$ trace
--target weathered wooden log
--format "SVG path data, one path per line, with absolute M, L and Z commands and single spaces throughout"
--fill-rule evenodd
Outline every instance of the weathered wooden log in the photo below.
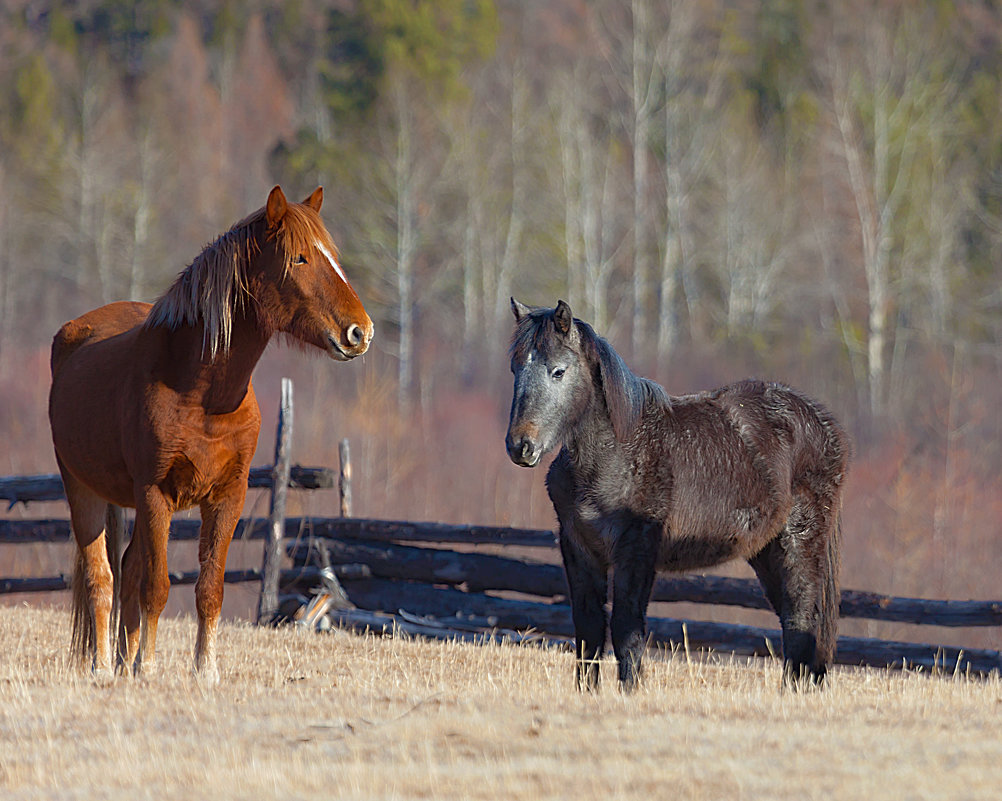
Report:
M 444 623 L 433 620 L 415 619 L 404 616 L 355 609 L 337 612 L 330 616 L 339 628 L 385 635 L 398 633 L 430 639 L 469 642 L 480 645 L 490 643 L 502 643 L 557 646 L 573 650 L 573 641 L 569 638 L 531 632 L 525 633 L 509 629 L 487 628 L 478 628 L 457 622 Z
M 57 473 L 31 476 L 0 477 L 0 500 L 8 500 L 11 507 L 17 503 L 21 503 L 65 500 L 65 495 L 61 479 Z M 336 474 L 332 469 L 323 467 L 305 467 L 296 465 L 291 467 L 288 487 L 295 489 L 325 489 L 334 488 L 336 481 Z M 253 489 L 271 488 L 272 483 L 272 466 L 251 468 L 247 487 Z
M 446 549 L 422 548 L 399 545 L 370 545 L 355 541 L 344 541 L 324 539 L 331 564 L 359 563 L 368 565 L 376 577 L 463 586 L 471 592 L 506 590 L 541 596 L 565 595 L 567 591 L 563 568 L 557 565 L 538 563 L 485 554 L 458 552 Z M 289 550 L 295 564 L 305 564 L 311 546 L 300 543 Z
M 345 587 L 355 606 L 372 611 L 405 611 L 420 616 L 433 616 L 446 626 L 453 620 L 484 619 L 490 626 L 520 630 L 528 629 L 560 637 L 574 636 L 569 607 L 565 604 L 550 604 L 494 598 L 477 593 L 464 593 L 460 590 L 374 578 L 362 581 L 345 581 Z M 985 674 L 1002 669 L 1002 660 L 998 651 L 926 644 L 875 640 L 869 638 L 839 637 L 835 660 L 838 665 L 934 669 Z M 649 617 L 648 632 L 652 644 L 673 647 L 687 645 L 692 650 L 711 650 L 718 653 L 759 656 L 782 653 L 781 631 L 741 625 Z
M 438 523 L 376 520 L 353 518 L 324 518 L 312 521 L 311 530 L 314 536 L 343 540 L 350 539 L 371 542 L 411 541 L 420 542 L 514 545 L 553 548 L 556 544 L 555 533 L 544 530 L 507 528 L 493 526 L 459 525 Z
M 59 575 L 48 577 L 14 578 L 0 579 L 0 595 L 14 593 L 52 592 L 70 589 L 70 574 L 64 573 Z M 280 576 L 280 585 L 301 587 L 307 590 L 322 583 L 322 577 L 320 569 L 309 567 L 295 567 L 282 570 Z M 362 580 L 369 577 L 370 573 L 366 566 L 356 565 L 338 565 L 331 568 L 338 579 Z M 261 581 L 262 574 L 259 569 L 224 571 L 224 582 L 229 584 Z M 190 585 L 196 582 L 199 571 L 172 571 L 168 574 L 172 585 Z
M 451 619 L 484 621 L 487 625 L 522 630 L 533 629 L 563 636 L 573 636 L 569 605 L 563 604 L 548 604 L 539 602 L 500 598 L 478 593 L 467 593 L 450 587 L 440 588 L 426 584 L 372 577 L 358 580 L 343 578 L 342 583 L 350 600 L 359 608 L 374 611 L 396 612 L 402 609 L 418 615 L 430 615 L 439 619 L 444 623 Z
M 38 520 L 0 520 L 0 543 L 67 543 L 73 541 L 69 520 L 64 519 L 42 519 Z M 179 518 L 171 522 L 170 539 L 174 541 L 185 541 L 199 539 L 200 520 Z M 263 539 L 267 530 L 266 520 L 245 520 L 238 522 L 234 536 L 234 540 L 249 539 Z M 298 533 L 300 520 L 289 519 L 286 526 L 287 536 L 294 537 Z M 131 521 L 126 521 L 126 540 L 131 534 Z
M 325 540 L 333 564 L 352 562 L 369 565 L 375 576 L 453 585 L 464 585 L 471 591 L 507 590 L 557 598 L 568 593 L 563 571 L 559 566 L 512 559 L 491 555 L 398 545 L 366 544 L 355 541 Z M 948 601 L 891 597 L 846 589 L 842 593 L 841 612 L 843 617 L 950 627 L 1002 626 L 1002 601 Z M 659 576 L 655 582 L 651 600 L 662 602 L 687 602 L 770 610 L 758 581 L 714 576 Z M 293 552 L 294 562 L 304 562 L 307 546 L 297 546 Z

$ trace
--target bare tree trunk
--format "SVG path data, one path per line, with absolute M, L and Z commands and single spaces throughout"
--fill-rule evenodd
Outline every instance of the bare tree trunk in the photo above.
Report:
M 471 208 L 467 215 L 463 236 L 463 265 L 463 308 L 464 312 L 463 335 L 463 360 L 462 373 L 465 383 L 473 379 L 474 358 L 477 334 L 482 330 L 482 318 L 479 308 L 476 280 L 478 272 L 476 268 L 476 238 L 475 215 Z M 472 205 L 476 202 L 472 197 L 467 200 Z
M 152 130 L 143 122 L 138 147 L 139 181 L 132 222 L 132 247 L 128 298 L 135 300 L 141 300 L 145 292 L 145 265 L 147 245 L 149 238 L 151 213 L 153 204 L 153 195 L 154 167 L 157 151 L 153 138 Z
M 398 405 L 403 410 L 409 403 L 413 380 L 413 263 L 416 247 L 414 182 L 413 184 L 412 119 L 409 105 L 404 94 L 404 89 L 398 86 L 397 95 L 398 127 L 396 160 L 395 165 L 397 236 L 396 251 L 397 263 L 396 268 L 399 334 L 398 351 Z
M 873 174 L 867 178 L 861 139 L 855 128 L 847 92 L 844 88 L 836 85 L 835 110 L 852 193 L 860 223 L 863 263 L 868 292 L 867 343 L 867 365 L 870 411 L 875 418 L 883 415 L 884 354 L 889 296 L 889 242 L 884 226 L 892 210 L 886 206 L 878 212 L 879 199 L 886 194 L 886 176 L 882 173 L 886 166 L 886 126 L 880 123 L 880 115 L 875 109 Z
M 564 237 L 568 295 L 567 300 L 573 309 L 578 309 L 584 298 L 584 292 L 581 288 L 583 280 L 582 232 L 583 200 L 580 153 L 577 147 L 577 139 L 582 122 L 577 103 L 572 100 L 573 88 L 581 85 L 581 70 L 575 70 L 571 78 L 565 82 L 559 82 L 557 90 L 557 134 L 560 150 L 563 188 L 564 192 Z
M 649 302 L 648 275 L 649 221 L 651 217 L 648 196 L 649 144 L 654 99 L 656 64 L 652 56 L 650 43 L 651 29 L 647 0 L 632 0 L 632 86 L 631 97 L 633 117 L 632 124 L 633 156 L 633 221 L 634 225 L 633 258 L 633 322 L 632 341 L 633 353 L 638 357 L 645 349 L 647 330 L 647 306 Z
M 527 108 L 529 89 L 519 57 L 516 61 L 512 75 L 511 98 L 511 155 L 512 185 L 511 202 L 506 239 L 500 262 L 495 289 L 494 316 L 495 329 L 501 326 L 509 312 L 509 299 L 511 295 L 511 282 L 516 266 L 520 263 L 522 236 L 527 212 L 528 182 L 526 162 L 526 142 L 528 134 Z

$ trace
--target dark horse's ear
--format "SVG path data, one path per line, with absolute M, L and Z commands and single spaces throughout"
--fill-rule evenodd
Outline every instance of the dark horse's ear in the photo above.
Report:
M 530 313 L 530 308 L 524 304 L 523 304 L 512 297 L 510 299 L 511 309 L 515 318 L 516 322 L 519 322 Z
M 287 211 L 287 200 L 280 186 L 276 185 L 270 192 L 266 205 L 266 220 L 269 228 L 273 228 L 277 226 L 285 216 Z
M 569 333 L 573 324 L 573 315 L 570 307 L 564 300 L 559 300 L 554 312 L 554 320 L 558 332 L 565 335 Z
M 323 187 L 318 186 L 309 197 L 304 200 L 303 204 L 308 206 L 318 213 L 320 212 L 323 200 Z

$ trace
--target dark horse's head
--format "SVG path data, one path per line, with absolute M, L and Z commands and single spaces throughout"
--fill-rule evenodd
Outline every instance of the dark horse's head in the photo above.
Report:
M 607 431 L 610 426 L 617 441 L 626 442 L 633 436 L 647 406 L 652 403 L 670 407 L 670 400 L 658 384 L 635 375 L 610 345 L 585 322 L 575 319 L 567 303 L 560 300 L 555 308 L 531 308 L 512 299 L 511 303 L 516 322 L 511 348 L 511 367 L 514 377 L 513 398 L 506 443 L 509 456 L 516 465 L 535 467 L 545 453 L 566 440 L 569 434 L 581 425 L 587 411 L 593 404 L 599 415 L 591 418 Z
M 514 377 L 513 397 L 506 443 L 508 454 L 516 465 L 535 467 L 543 455 L 561 442 L 566 432 L 587 405 L 593 393 L 591 371 L 581 348 L 581 337 L 569 306 L 562 299 L 554 309 L 528 307 L 512 298 L 511 304 L 517 325 L 511 348 L 511 367 Z

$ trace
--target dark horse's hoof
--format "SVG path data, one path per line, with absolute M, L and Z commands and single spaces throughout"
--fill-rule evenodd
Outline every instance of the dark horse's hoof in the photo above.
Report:
M 820 690 L 824 686 L 827 670 L 823 665 L 817 668 L 812 668 L 806 665 L 795 665 L 788 662 L 784 665 L 783 684 L 784 688 L 788 687 L 792 692 Z

